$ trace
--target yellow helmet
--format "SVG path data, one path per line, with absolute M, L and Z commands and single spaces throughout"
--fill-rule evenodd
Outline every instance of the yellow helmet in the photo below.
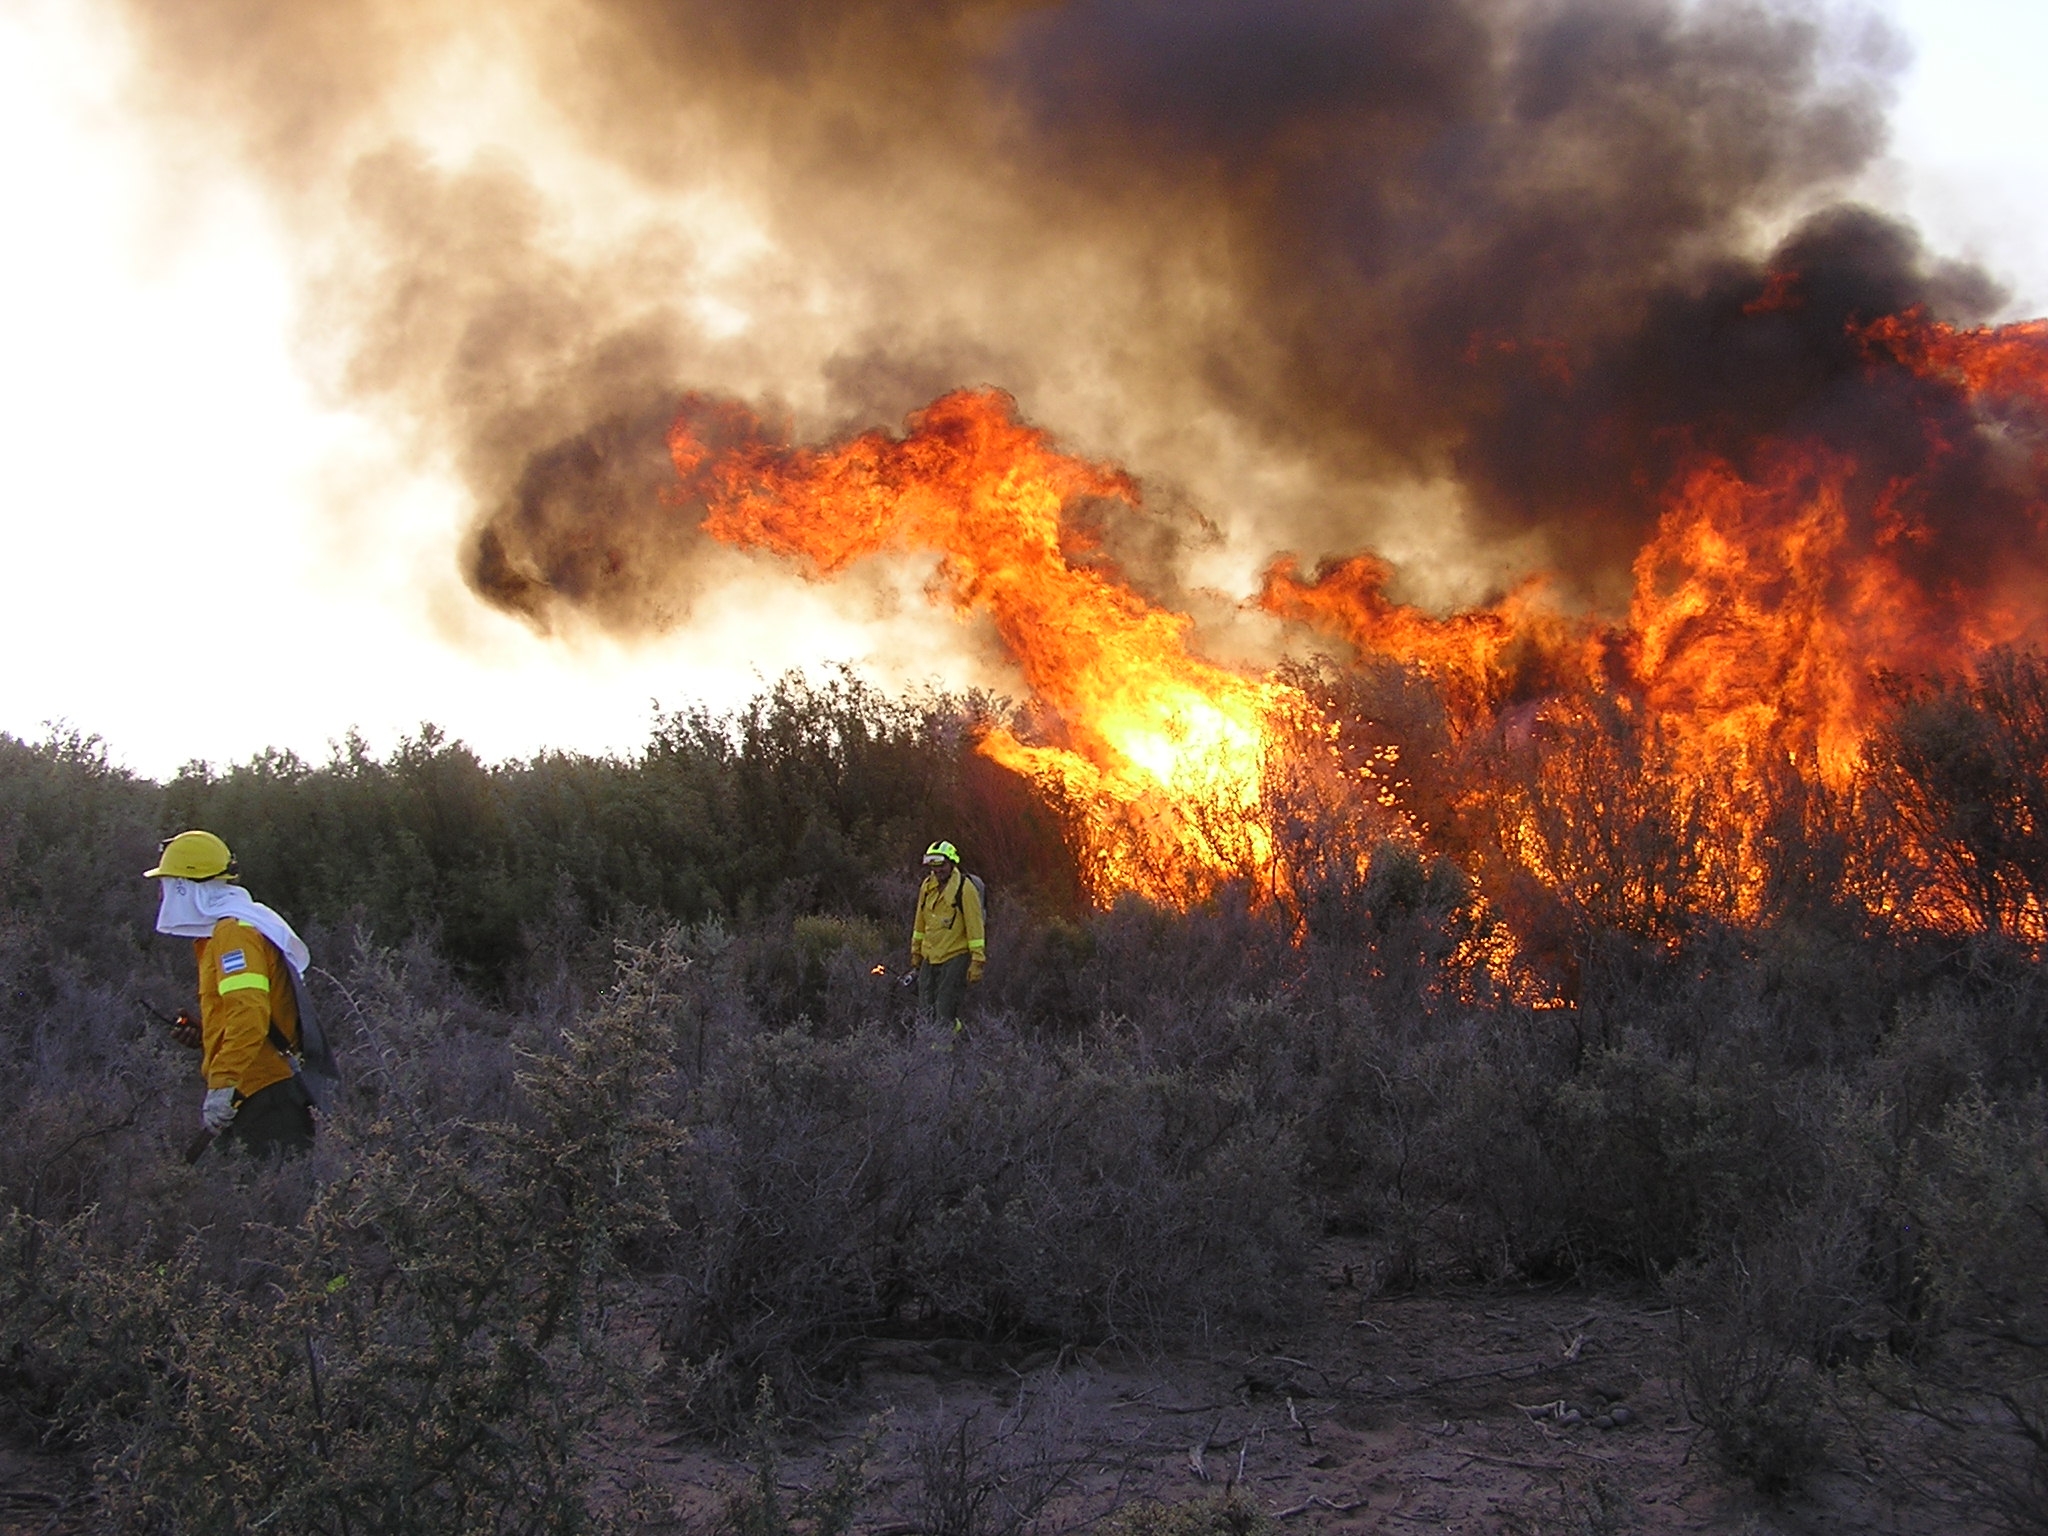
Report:
M 944 861 L 958 863 L 959 859 L 957 851 L 951 842 L 942 840 L 932 843 L 927 849 L 923 857 L 925 862 L 929 864 Z
M 217 835 L 201 830 L 188 830 L 160 843 L 158 865 L 144 873 L 144 878 L 176 877 L 197 880 L 207 880 L 237 874 L 237 866 L 226 843 Z

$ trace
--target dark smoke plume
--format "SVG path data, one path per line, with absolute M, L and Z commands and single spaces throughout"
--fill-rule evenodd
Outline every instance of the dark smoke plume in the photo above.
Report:
M 1791 430 L 1896 448 L 1891 422 L 1924 404 L 1874 376 L 1847 325 L 1912 307 L 1970 322 L 1999 301 L 1983 276 L 1930 259 L 1909 230 L 1828 200 L 1878 153 L 1899 44 L 1871 17 L 1839 7 L 1643 0 L 908 0 L 340 0 L 282 8 L 232 0 L 127 0 L 168 109 L 226 132 L 285 199 L 318 273 L 314 331 L 339 357 L 337 388 L 385 407 L 464 474 L 479 510 L 464 569 L 481 596 L 544 627 L 576 615 L 625 633 L 686 623 L 703 547 L 661 468 L 661 425 L 691 389 L 762 404 L 807 438 L 883 424 L 951 387 L 1000 384 L 1077 453 L 1120 460 L 1176 503 L 1305 555 L 1373 546 L 1395 486 L 1450 481 L 1471 520 L 1467 540 L 1543 550 L 1592 596 L 1617 592 L 1677 462 L 1696 449 L 1732 457 Z M 579 232 L 519 153 L 452 165 L 411 144 L 437 71 L 466 48 L 510 61 L 557 140 L 653 209 L 609 243 Z M 692 196 L 743 208 L 762 240 L 743 276 L 724 276 Z M 1246 501 L 1252 462 L 1297 471 L 1287 493 Z M 1172 518 L 1134 542 L 1169 581 Z M 722 329 L 707 293 L 745 313 Z

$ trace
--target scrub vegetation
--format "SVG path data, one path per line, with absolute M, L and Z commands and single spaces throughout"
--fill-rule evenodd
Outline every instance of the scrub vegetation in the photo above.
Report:
M 735 715 L 675 714 L 628 760 L 552 755 L 494 766 L 428 728 L 382 759 L 352 740 L 319 766 L 278 754 L 157 784 L 121 771 L 90 737 L 0 743 L 0 1435 L 71 1459 L 91 1527 L 128 1532 L 571 1532 L 627 1518 L 591 1488 L 586 1436 L 622 1413 L 760 1452 L 760 1485 L 733 1497 L 733 1530 L 831 1532 L 880 1523 L 939 1535 L 1028 1530 L 1055 1464 L 969 1423 L 933 1429 L 911 1496 L 878 1513 L 854 1459 L 803 1501 L 777 1493 L 770 1430 L 828 1413 L 877 1338 L 942 1338 L 993 1351 L 1119 1342 L 1159 1349 L 1284 1323 L 1302 1309 L 1312 1245 L 1337 1232 L 1365 1247 L 1368 1291 L 1537 1282 L 1627 1288 L 1680 1309 L 1690 1410 L 1729 1473 L 1779 1495 L 1859 1450 L 1904 1493 L 2018 1531 L 2048 1526 L 2048 983 L 2037 954 L 2048 861 L 2031 808 L 2044 758 L 2041 663 L 2015 656 L 1989 681 L 1900 690 L 1866 783 L 1770 843 L 1769 911 L 1736 927 L 1685 907 L 1684 841 L 1647 780 L 1589 804 L 1557 763 L 1629 760 L 1628 721 L 1599 722 L 1520 771 L 1532 826 L 1600 848 L 1629 875 L 1597 890 L 1535 891 L 1493 870 L 1476 826 L 1457 860 L 1396 837 L 1370 809 L 1305 796 L 1276 817 L 1296 876 L 1275 902 L 1227 886 L 1182 912 L 1133 901 L 1089 911 L 1055 813 L 972 748 L 992 700 L 884 697 L 850 678 L 781 681 Z M 195 824 L 226 836 L 253 891 L 299 925 L 349 1080 L 305 1166 L 180 1161 L 199 1095 L 189 1061 L 152 1017 L 189 999 L 187 946 L 154 937 L 147 867 L 160 837 Z M 898 981 L 922 847 L 950 836 L 991 884 L 991 965 L 965 1036 L 921 1028 Z M 1974 931 L 1924 932 L 1838 895 L 1880 799 L 1972 879 Z M 1324 704 L 1457 810 L 1460 763 L 1424 683 L 1393 675 L 1323 685 Z M 1127 1510 L 1117 1529 L 1264 1529 L 1254 1507 Z M 1530 971 L 1494 966 L 1513 921 Z

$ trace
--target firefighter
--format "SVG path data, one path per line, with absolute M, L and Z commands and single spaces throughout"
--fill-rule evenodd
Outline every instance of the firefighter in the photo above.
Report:
M 198 1040 L 205 1091 L 200 1114 L 205 1133 L 255 1155 L 298 1155 L 310 1150 L 314 1135 L 313 1099 L 284 1051 L 300 1048 L 299 989 L 309 956 L 303 941 L 278 913 L 254 900 L 237 882 L 237 867 L 224 840 L 209 832 L 191 829 L 161 844 L 159 863 L 144 876 L 161 882 L 157 932 L 194 941 L 200 1001 Z
M 961 872 L 957 850 L 948 840 L 931 843 L 923 857 L 925 877 L 920 888 L 911 942 L 912 964 L 917 969 L 919 1010 L 928 1018 L 962 1029 L 962 1012 L 967 986 L 981 982 L 986 961 L 984 890 L 979 878 Z

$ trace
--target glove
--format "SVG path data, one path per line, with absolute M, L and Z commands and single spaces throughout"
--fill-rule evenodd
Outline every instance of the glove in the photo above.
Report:
M 236 1114 L 236 1090 L 231 1087 L 212 1088 L 207 1092 L 202 1105 L 201 1118 L 206 1129 L 217 1134 L 226 1129 Z
M 967 981 L 971 984 L 979 983 L 982 979 L 985 968 L 985 959 L 980 956 L 974 956 L 970 961 L 967 973 Z
M 171 1034 L 174 1042 L 187 1048 L 198 1049 L 202 1045 L 201 1028 L 188 1011 L 181 1010 L 171 1024 Z

